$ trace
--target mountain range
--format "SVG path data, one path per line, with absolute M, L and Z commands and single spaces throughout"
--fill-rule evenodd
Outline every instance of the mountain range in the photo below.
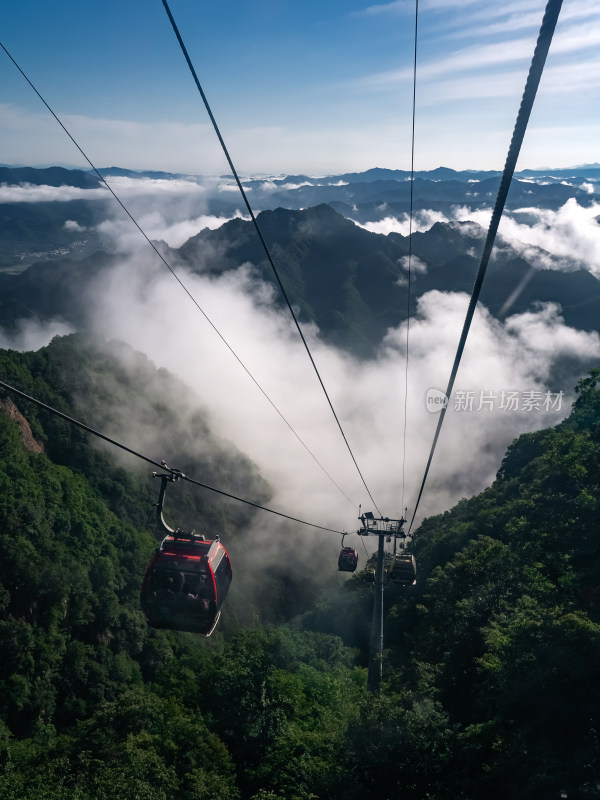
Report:
M 367 173 L 335 176 L 336 180 L 306 179 L 311 184 L 297 189 L 282 188 L 304 180 L 305 175 L 277 179 L 269 200 L 285 198 L 303 203 L 307 194 L 330 197 L 329 202 L 302 209 L 280 207 L 258 213 L 258 222 L 292 304 L 299 309 L 301 322 L 315 322 L 326 340 L 361 357 L 372 356 L 388 330 L 416 312 L 418 299 L 430 290 L 471 292 L 485 233 L 479 225 L 469 222 L 439 222 L 412 236 L 412 254 L 420 261 L 412 272 L 410 301 L 407 297 L 408 238 L 398 233 L 377 234 L 358 226 L 348 212 L 348 193 L 360 195 L 364 201 L 355 217 L 378 205 L 377 215 L 396 214 L 406 205 L 409 186 L 404 171 L 372 170 Z M 0 169 L 0 178 L 9 185 L 70 186 L 80 190 L 76 200 L 0 203 L 0 231 L 3 243 L 0 252 L 0 320 L 10 329 L 22 318 L 48 319 L 59 317 L 78 328 L 86 325 L 87 292 L 94 281 L 122 258 L 97 226 L 110 214 L 109 198 L 85 199 L 85 191 L 99 183 L 96 176 L 71 170 Z M 542 249 L 498 240 L 480 300 L 497 317 L 528 310 L 541 301 L 560 303 L 566 324 L 587 331 L 600 331 L 600 282 L 574 260 L 569 271 L 543 268 L 553 259 Z M 237 217 L 213 230 L 206 227 L 178 248 L 159 245 L 170 264 L 202 274 L 219 275 L 250 263 L 256 276 L 274 285 L 273 273 L 251 222 Z M 476 185 L 478 194 L 471 205 L 489 204 L 498 183 L 498 175 L 440 169 L 415 180 L 415 203 L 435 210 L 464 201 Z M 578 186 L 600 175 L 600 167 L 570 171 L 569 183 L 560 171 L 551 178 L 535 173 L 536 182 L 515 181 L 511 190 L 513 206 L 525 202 L 555 209 L 572 197 L 580 204 L 593 202 L 593 195 Z M 105 173 L 133 180 L 131 171 L 112 168 Z M 222 190 L 208 201 L 223 211 Z M 247 182 L 253 200 L 262 180 Z M 137 178 L 141 185 L 158 177 L 149 173 Z M 174 181 L 179 177 L 160 173 L 160 181 Z M 274 294 L 276 305 L 284 303 L 278 289 Z M 148 246 L 140 236 L 140 253 Z
M 0 167 L 0 186 L 4 188 L 0 204 L 0 269 L 19 269 L 41 258 L 56 258 L 71 252 L 81 258 L 106 244 L 106 238 L 95 227 L 118 210 L 112 198 L 95 192 L 86 197 L 86 190 L 102 188 L 103 184 L 95 173 L 54 167 L 45 169 Z M 410 173 L 402 170 L 373 169 L 362 173 L 351 173 L 317 178 L 303 175 L 244 179 L 243 184 L 255 212 L 276 208 L 301 209 L 327 203 L 344 216 L 361 223 L 374 222 L 392 216 L 401 217 L 408 214 L 410 206 Z M 500 172 L 461 171 L 439 168 L 435 170 L 416 172 L 413 187 L 414 212 L 424 209 L 449 215 L 454 206 L 466 206 L 473 210 L 490 208 L 494 201 L 500 180 Z M 556 210 L 573 197 L 583 207 L 593 202 L 593 188 L 600 179 L 600 166 L 592 165 L 568 170 L 539 171 L 523 170 L 515 175 L 507 201 L 507 212 L 524 206 Z M 142 194 L 150 181 L 187 183 L 189 187 L 188 211 L 190 218 L 206 213 L 228 218 L 246 209 L 231 178 L 205 178 L 153 171 L 141 172 L 112 167 L 99 171 L 107 180 L 124 178 L 138 183 Z M 58 202 L 41 199 L 30 202 L 13 199 L 9 187 L 71 187 L 82 190 L 75 199 L 62 199 Z

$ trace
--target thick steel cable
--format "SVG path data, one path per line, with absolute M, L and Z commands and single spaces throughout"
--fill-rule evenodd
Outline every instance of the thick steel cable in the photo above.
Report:
M 162 462 L 154 460 L 92 428 L 30 395 L 0 380 L 0 387 L 11 392 L 60 418 L 140 459 L 193 484 L 233 500 L 255 508 L 298 523 L 330 532 L 341 534 L 344 532 L 311 523 L 239 497 L 196 480 L 188 476 L 168 467 Z
M 506 160 L 477 275 L 475 281 L 446 392 L 446 404 L 441 411 L 423 478 L 409 529 L 409 534 L 412 528 L 431 464 L 465 345 L 484 278 L 520 150 L 557 22 L 563 0 L 548 0 L 529 71 Z
M 409 370 L 409 347 L 411 288 L 412 237 L 413 215 L 415 131 L 416 107 L 417 50 L 418 36 L 418 0 L 416 0 L 415 7 L 414 42 L 413 81 L 412 112 L 411 157 L 410 195 L 409 216 L 409 243 L 408 266 L 407 307 L 406 334 L 405 381 L 404 414 L 403 445 L 402 478 L 401 507 L 404 509 L 405 485 L 406 447 L 407 425 L 408 374 Z
M 275 278 L 289 310 L 306 351 L 349 453 L 370 499 L 380 515 L 381 514 L 369 489 L 341 425 L 314 359 L 282 282 L 266 242 L 243 187 L 217 123 L 202 87 L 192 62 L 170 9 L 167 0 L 161 0 L 190 71 L 228 163 L 244 202 Z
M 66 127 L 4 45 L 0 41 L 0 46 L 29 85 L 89 165 L 92 170 L 116 201 L 187 295 L 192 302 L 259 390 L 311 457 L 342 495 L 356 508 L 356 505 L 341 488 L 317 458 L 252 374 L 191 293 L 122 201 L 93 163 Z

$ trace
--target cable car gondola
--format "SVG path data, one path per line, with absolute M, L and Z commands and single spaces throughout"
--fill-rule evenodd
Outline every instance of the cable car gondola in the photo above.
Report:
M 368 583 L 374 583 L 376 579 L 375 569 L 371 565 L 365 569 L 364 576 L 364 581 Z
M 170 529 L 163 520 L 162 511 L 166 483 L 177 478 L 171 474 L 158 476 L 162 479 L 158 508 L 159 525 L 168 532 L 148 565 L 143 581 L 141 592 L 141 606 L 149 625 L 155 628 L 169 629 L 197 633 L 207 637 L 211 635 L 219 621 L 221 608 L 230 587 L 232 572 L 229 557 L 218 536 L 211 540 L 195 533 Z
M 349 547 L 342 546 L 338 561 L 338 570 L 346 572 L 355 572 L 358 564 L 358 554 L 356 549 Z
M 416 562 L 413 555 L 406 553 L 395 554 L 394 562 L 391 567 L 390 576 L 393 583 L 408 586 L 416 583 Z

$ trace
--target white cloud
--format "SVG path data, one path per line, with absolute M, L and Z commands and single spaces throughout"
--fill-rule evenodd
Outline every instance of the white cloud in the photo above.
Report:
M 521 94 L 525 80 L 525 70 L 504 70 L 499 73 L 474 70 L 472 74 L 455 74 L 446 79 L 443 74 L 434 81 L 429 82 L 422 94 L 421 107 L 437 107 L 441 104 L 458 100 L 469 100 L 499 98 L 512 98 Z
M 538 30 L 541 24 L 544 8 L 544 4 L 534 0 L 527 2 L 519 0 L 511 3 L 490 3 L 479 9 L 469 10 L 468 14 L 458 16 L 449 23 L 460 27 L 455 36 L 475 38 L 512 32 L 530 28 Z M 563 5 L 560 14 L 557 35 L 561 36 L 561 30 L 565 28 L 568 23 L 574 20 L 586 19 L 586 24 L 592 24 L 600 15 L 600 11 L 592 6 L 587 0 L 573 0 L 568 4 Z M 484 25 L 479 25 L 479 21 L 489 21 Z
M 535 29 L 531 35 L 510 38 L 504 37 L 503 41 L 481 41 L 486 30 L 472 29 L 472 21 L 480 15 L 469 9 L 465 14 L 457 16 L 457 36 L 478 44 L 449 50 L 447 36 L 435 51 L 436 57 L 426 56 L 421 58 L 418 67 L 419 94 L 418 99 L 421 108 L 438 107 L 442 103 L 459 100 L 473 101 L 479 99 L 520 97 L 535 44 Z M 545 97 L 570 94 L 570 103 L 582 92 L 596 90 L 600 85 L 600 58 L 597 53 L 600 42 L 600 27 L 595 23 L 600 11 L 586 13 L 583 5 L 579 5 L 568 15 L 568 23 L 562 18 L 555 35 L 541 85 Z M 360 78 L 353 84 L 359 87 L 384 91 L 412 82 L 412 66 L 400 69 L 378 72 Z M 521 7 L 507 19 L 493 22 L 487 33 L 513 32 L 523 28 L 539 28 L 544 10 L 536 1 L 527 14 L 522 13 L 525 9 Z M 501 4 L 491 4 L 482 17 L 495 20 L 504 14 Z
M 207 178 L 201 183 L 195 179 L 156 179 L 115 176 L 107 179 L 112 189 L 150 239 L 164 241 L 172 247 L 178 247 L 205 228 L 215 229 L 231 219 L 243 217 L 240 210 L 229 216 L 219 216 L 203 213 L 212 191 L 222 191 L 223 185 L 221 179 Z M 17 202 L 30 203 L 55 201 L 62 202 L 78 199 L 107 201 L 111 216 L 96 227 L 101 233 L 110 237 L 125 252 L 130 252 L 146 246 L 139 232 L 119 207 L 106 188 L 84 189 L 68 186 L 53 187 L 44 185 L 25 184 L 17 185 L 0 185 L 0 202 Z M 87 229 L 73 220 L 67 220 L 64 225 L 66 230 L 82 232 Z M 235 183 L 232 188 L 237 192 Z
M 484 45 L 477 45 L 459 50 L 445 57 L 419 65 L 419 76 L 421 80 L 451 75 L 458 72 L 470 71 L 475 72 L 489 66 L 501 66 L 506 64 L 531 58 L 531 42 L 527 37 L 518 40 L 514 40 L 508 48 L 505 43 L 495 43 Z M 366 76 L 357 82 L 364 87 L 379 88 L 387 88 L 412 79 L 412 68 L 405 68 Z
M 118 195 L 125 198 L 132 196 L 136 197 L 142 194 L 151 193 L 155 196 L 163 196 L 172 197 L 205 194 L 206 190 L 205 181 L 208 186 L 211 179 L 202 179 L 189 177 L 181 178 L 156 179 L 142 176 L 138 177 L 122 176 L 109 176 L 105 179 Z
M 496 394 L 497 402 L 492 412 L 485 405 L 480 412 L 464 413 L 450 407 L 439 442 L 428 487 L 424 497 L 427 513 L 449 507 L 462 492 L 465 496 L 471 494 L 468 485 L 482 487 L 491 482 L 498 467 L 498 455 L 516 433 L 552 425 L 568 410 L 572 389 L 571 382 L 558 384 L 551 379 L 557 363 L 568 358 L 573 369 L 600 356 L 600 336 L 566 328 L 555 305 L 548 305 L 535 312 L 513 316 L 503 324 L 492 318 L 485 309 L 478 307 L 455 385 L 455 390 L 470 391 L 477 400 L 482 392 Z M 438 387 L 445 389 L 468 302 L 466 295 L 431 292 L 419 299 L 419 317 L 411 322 L 410 365 L 409 379 L 413 394 L 420 395 L 423 403 L 427 388 Z M 502 391 L 535 391 L 543 394 L 547 391 L 566 393 L 561 414 L 523 411 L 503 412 L 498 406 Z M 421 477 L 437 418 L 429 419 L 414 408 L 414 400 L 409 418 L 420 434 L 410 436 L 410 467 Z M 386 342 L 400 353 L 404 350 L 405 333 L 400 329 L 390 333 Z
M 516 217 L 504 215 L 500 223 L 499 232 L 505 240 L 511 243 L 517 242 L 544 250 L 555 257 L 554 261 L 542 265 L 548 268 L 571 269 L 576 265 L 586 269 L 600 279 L 600 226 L 596 220 L 600 213 L 600 204 L 595 203 L 587 207 L 580 206 L 575 199 L 571 198 L 557 211 L 533 208 L 527 208 L 512 212 Z M 463 209 L 457 211 L 457 219 L 471 219 L 486 227 L 489 222 L 490 212 L 481 211 L 470 211 Z M 538 220 L 532 224 L 523 224 L 518 222 L 519 213 L 525 213 Z
M 388 216 L 381 220 L 371 222 L 363 223 L 353 220 L 357 226 L 374 233 L 382 234 L 399 233 L 404 236 L 408 236 L 411 228 L 409 214 L 405 214 L 400 218 L 392 216 Z M 449 222 L 448 218 L 441 212 L 429 209 L 417 210 L 413 215 L 412 228 L 413 232 L 428 230 L 437 222 Z
M 0 348 L 16 350 L 22 352 L 35 351 L 45 346 L 56 336 L 63 336 L 73 332 L 73 327 L 61 320 L 55 320 L 43 323 L 35 319 L 19 321 L 15 332 L 9 333 L 0 329 Z
M 355 512 L 305 452 L 173 279 L 148 259 L 127 259 L 94 289 L 94 325 L 103 334 L 124 340 L 146 353 L 159 366 L 167 367 L 195 389 L 200 403 L 208 408 L 215 432 L 231 440 L 254 460 L 275 491 L 270 507 L 338 529 L 355 530 Z M 290 318 L 271 307 L 271 289 L 256 279 L 248 264 L 217 279 L 179 272 L 181 279 L 254 376 L 351 499 L 367 508 L 371 505 L 352 464 Z M 306 326 L 305 335 L 354 452 L 379 507 L 392 517 L 399 514 L 403 393 L 402 381 L 389 378 L 404 375 L 405 326 L 390 331 L 376 360 L 361 362 L 323 343 L 314 327 Z M 482 310 L 477 315 L 459 376 L 460 386 L 474 391 L 503 389 L 569 391 L 584 360 L 600 356 L 599 336 L 567 329 L 555 307 L 548 307 L 499 323 Z M 422 510 L 423 514 L 443 510 L 462 496 L 481 490 L 495 476 L 505 447 L 518 432 L 546 426 L 561 416 L 547 413 L 449 415 Z M 467 296 L 431 292 L 419 299 L 419 314 L 411 321 L 408 406 L 409 420 L 406 503 L 414 502 L 434 424 L 423 400 L 429 386 L 443 386 L 447 380 L 467 304 Z M 568 357 L 574 368 L 570 385 L 556 387 L 548 383 L 555 364 Z M 259 527 L 280 532 L 260 515 Z M 471 455 L 464 459 L 465 441 Z
M 506 19 L 494 22 L 478 27 L 472 26 L 464 27 L 454 34 L 454 38 L 463 38 L 467 36 L 478 38 L 485 36 L 496 35 L 502 33 L 508 33 L 532 28 L 539 29 L 541 21 L 541 15 L 537 9 L 528 13 L 515 13 L 508 15 Z
M 121 177 L 111 176 L 105 180 L 123 201 L 150 195 L 168 198 L 203 196 L 207 190 L 198 181 L 191 179 L 158 179 Z M 24 182 L 18 185 L 0 184 L 0 202 L 11 203 L 27 202 L 31 203 L 56 201 L 65 202 L 78 199 L 95 200 L 111 199 L 109 190 L 103 186 L 88 189 L 65 185 L 59 186 L 37 185 Z
M 505 329 L 509 335 L 516 336 L 522 351 L 526 353 L 528 358 L 541 358 L 541 363 L 547 366 L 540 368 L 540 377 L 546 381 L 550 373 L 549 358 L 559 356 L 569 359 L 596 359 L 599 355 L 600 338 L 597 333 L 585 333 L 566 326 L 562 322 L 560 306 L 556 303 L 548 303 L 535 310 L 510 317 L 506 320 Z
M 519 209 L 504 214 L 500 222 L 496 247 L 510 246 L 539 268 L 547 269 L 572 270 L 576 268 L 587 269 L 600 280 L 600 224 L 596 221 L 600 214 L 600 203 L 593 203 L 588 206 L 580 206 L 574 198 L 570 199 L 556 211 L 532 207 Z M 449 217 L 438 211 L 422 210 L 415 214 L 413 221 L 413 231 L 427 231 L 435 222 L 472 222 L 477 224 L 461 230 L 470 236 L 480 238 L 484 236 L 491 218 L 491 209 L 472 209 L 467 206 L 453 206 Z M 396 232 L 406 236 L 409 231 L 408 214 L 401 218 L 387 217 L 380 221 L 356 224 L 372 232 L 384 234 Z M 520 215 L 528 215 L 528 223 L 518 222 Z
M 393 2 L 373 5 L 357 12 L 353 12 L 352 16 L 384 16 L 389 14 L 402 13 L 414 14 L 414 4 L 413 0 L 393 0 Z M 422 0 L 421 7 L 421 11 L 460 9 L 475 4 L 478 0 Z
M 409 256 L 403 256 L 400 260 L 400 264 L 403 269 L 407 271 L 410 269 L 413 272 L 419 273 L 423 274 L 427 272 L 427 264 L 423 260 L 418 257 L 414 255 Z
M 438 10 L 447 11 L 451 9 L 462 9 L 468 6 L 479 4 L 477 0 L 424 0 L 424 8 L 427 10 Z
M 80 225 L 77 221 L 71 220 L 66 220 L 63 227 L 67 230 L 75 232 L 83 232 L 88 229 L 84 226 Z
M 197 217 L 177 222 L 168 222 L 160 211 L 154 211 L 138 216 L 136 221 L 152 241 L 165 241 L 170 247 L 177 248 L 204 229 L 208 228 L 212 230 L 216 229 L 232 219 L 239 218 L 246 218 L 238 211 L 231 217 L 218 217 L 214 215 L 201 215 Z M 123 218 L 106 220 L 97 226 L 100 232 L 110 237 L 119 250 L 126 253 L 134 252 L 145 246 L 144 240 L 128 219 Z
M 106 200 L 109 195 L 107 188 L 91 189 L 85 189 L 69 186 L 55 187 L 51 186 L 24 183 L 18 186 L 4 184 L 0 184 L 0 203 L 30 203 L 58 201 L 65 202 L 76 199 L 99 200 Z
M 239 188 L 236 183 L 233 179 L 230 181 L 224 181 L 218 184 L 217 188 L 219 192 L 228 192 L 239 193 Z M 252 189 L 252 187 L 245 186 L 244 188 L 245 192 L 250 192 Z
M 335 528 L 356 529 L 355 511 L 302 448 L 158 259 L 140 250 L 138 234 L 126 234 L 124 224 L 112 222 L 103 228 L 122 241 L 120 250 L 133 253 L 95 285 L 89 305 L 95 329 L 108 338 L 121 338 L 182 378 L 194 391 L 199 406 L 207 406 L 214 429 L 254 459 L 275 491 L 270 507 Z M 371 507 L 289 317 L 273 308 L 271 288 L 257 280 L 250 264 L 217 278 L 179 271 L 182 280 L 261 385 L 352 500 Z M 402 460 L 399 445 L 403 429 L 403 382 L 405 363 L 406 326 L 390 330 L 376 359 L 361 362 L 323 343 L 314 327 L 306 326 L 305 334 L 356 457 L 380 508 L 390 516 L 400 515 Z M 478 310 L 455 388 L 477 392 L 562 390 L 568 396 L 581 369 L 600 356 L 600 337 L 566 327 L 555 304 L 497 322 L 483 309 Z M 461 497 L 481 490 L 493 479 L 507 444 L 520 432 L 553 424 L 562 414 L 546 412 L 452 412 L 448 415 L 421 510 L 424 515 L 444 510 Z M 410 327 L 406 505 L 414 503 L 436 420 L 425 409 L 424 396 L 430 386 L 445 388 L 468 301 L 466 295 L 430 292 L 419 299 L 419 310 Z M 511 218 L 503 235 L 524 241 L 523 247 L 535 247 L 558 225 L 557 242 L 570 240 L 586 250 L 600 252 L 592 223 L 600 208 L 585 209 L 572 202 L 556 212 L 527 210 L 536 222 L 531 229 Z M 169 219 L 162 210 L 147 210 L 139 217 L 151 236 L 176 243 L 201 226 L 220 224 L 222 219 L 200 215 L 185 220 Z M 58 321 L 49 328 L 34 324 L 23 326 L 17 337 L 1 339 L 4 346 L 30 349 L 46 344 L 51 336 L 69 331 Z M 439 212 L 420 210 L 415 216 L 415 231 L 447 219 Z M 453 218 L 486 222 L 486 213 L 456 207 Z M 259 516 L 257 526 L 280 538 L 280 524 Z M 572 372 L 561 386 L 551 381 L 558 363 L 563 371 L 567 361 Z M 167 199 L 166 209 L 174 197 L 159 183 L 155 195 Z M 388 219 L 381 222 L 402 228 L 409 221 Z M 468 232 L 481 237 L 485 233 L 474 221 Z M 174 397 L 164 401 L 176 405 L 181 399 Z M 469 459 L 463 456 L 468 442 Z M 569 409 L 566 399 L 561 413 Z
M 578 53 L 589 48 L 596 48 L 600 42 L 600 31 L 597 25 L 592 24 L 593 19 L 587 19 L 584 23 L 567 27 L 561 27 L 557 29 L 556 36 L 552 43 L 552 54 Z M 600 16 L 597 10 L 595 16 Z
M 260 190 L 269 192 L 276 191 L 282 191 L 293 190 L 307 186 L 311 186 L 314 184 L 309 181 L 298 183 L 292 183 L 290 182 L 282 184 L 278 184 L 273 181 L 266 181 L 259 186 Z
M 369 231 L 369 232 L 386 235 L 392 232 L 399 233 L 403 235 L 407 235 L 408 229 L 408 221 L 402 221 L 395 217 L 391 216 L 374 222 L 361 223 L 353 219 L 353 221 L 357 226 Z
M 382 4 L 373 5 L 359 11 L 351 12 L 351 16 L 375 16 L 386 15 L 392 13 L 403 13 L 408 10 L 409 5 L 407 0 L 394 0 L 393 2 Z

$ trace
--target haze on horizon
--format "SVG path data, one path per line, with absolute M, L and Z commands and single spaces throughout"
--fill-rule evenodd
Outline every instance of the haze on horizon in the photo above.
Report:
M 379 167 L 409 168 L 414 17 L 414 0 L 372 4 L 355 0 L 291 2 L 198 6 L 185 0 L 172 0 L 171 7 L 238 170 L 245 174 L 333 174 Z M 1 9 L 2 41 L 95 164 L 210 175 L 227 173 L 227 165 L 159 0 L 81 4 L 68 0 L 58 5 L 28 0 Z M 424 0 L 420 3 L 415 168 L 502 169 L 546 1 L 489 2 L 482 8 L 468 0 Z M 563 7 L 518 167 L 565 167 L 597 161 L 600 126 L 600 10 L 581 0 L 566 0 Z M 4 164 L 88 166 L 3 52 L 0 61 L 2 80 L 0 135 Z

